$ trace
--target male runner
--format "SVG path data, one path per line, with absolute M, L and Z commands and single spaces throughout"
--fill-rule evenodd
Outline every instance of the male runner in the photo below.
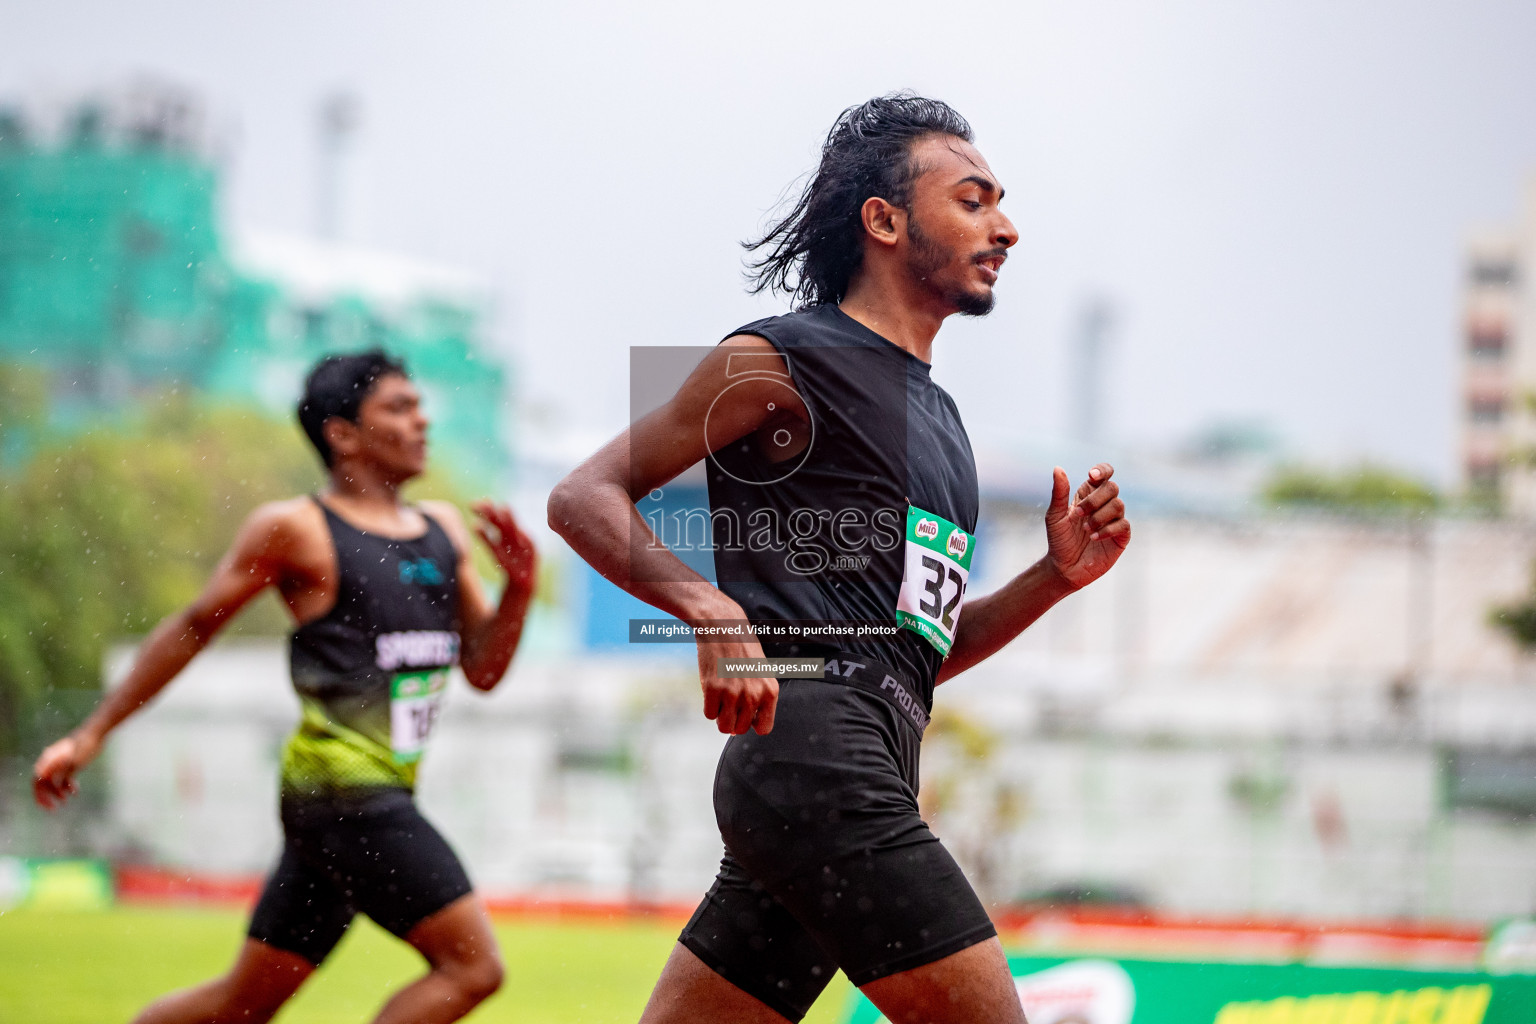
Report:
M 928 376 L 933 338 L 950 314 L 983 315 L 993 306 L 993 283 L 1018 233 L 998 207 L 1004 190 L 974 145 L 968 123 L 944 103 L 898 93 L 844 111 L 826 138 L 819 169 L 790 215 L 758 242 L 757 285 L 793 294 L 799 311 L 741 327 L 703 359 L 672 398 L 571 472 L 550 497 L 549 521 L 601 574 L 653 605 L 699 627 L 744 620 L 760 631 L 807 620 L 901 624 L 895 639 L 759 644 L 753 635 L 697 639 L 705 715 L 729 735 L 715 779 L 715 809 L 727 850 L 717 880 L 682 933 L 644 1012 L 643 1023 L 799 1021 L 838 967 L 896 1024 L 1025 1021 L 994 927 L 958 867 L 918 815 L 916 760 L 935 685 L 995 653 L 1057 601 L 1108 571 L 1129 541 L 1130 529 L 1109 465 L 1096 465 L 1072 497 L 1065 472 L 1054 470 L 1046 555 L 996 593 L 963 602 L 979 507 L 974 460 L 954 402 Z M 687 569 L 652 533 L 633 502 L 706 458 L 719 588 Z M 825 657 L 821 678 L 729 677 L 724 662 L 763 655 Z
M 427 423 L 417 391 L 400 363 L 374 351 L 322 359 L 308 379 L 297 417 L 329 470 L 329 487 L 321 494 L 262 505 L 249 516 L 203 591 L 191 605 L 160 623 L 144 643 L 124 680 L 77 730 L 44 750 L 34 769 L 35 798 L 50 809 L 76 790 L 75 774 L 96 756 L 110 731 L 159 692 L 238 610 L 269 585 L 275 587 L 298 625 L 291 639 L 292 678 L 302 704 L 302 721 L 283 752 L 281 787 L 285 847 L 253 914 L 248 937 L 231 971 L 214 981 L 164 997 L 140 1013 L 138 1024 L 268 1021 L 323 961 L 360 910 L 424 955 L 430 971 L 392 996 L 375 1021 L 419 1024 L 456 1021 L 498 988 L 504 972 L 489 920 L 454 852 L 414 806 L 412 795 L 418 764 L 454 663 L 480 691 L 496 687 L 517 648 L 534 581 L 535 551 L 506 508 L 480 502 L 477 531 L 507 575 L 500 605 L 492 609 L 473 570 L 464 520 L 447 502 L 402 502 L 400 488 L 425 468 Z

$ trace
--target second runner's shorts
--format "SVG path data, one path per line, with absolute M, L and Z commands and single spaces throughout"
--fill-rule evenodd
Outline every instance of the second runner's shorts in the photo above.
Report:
M 473 890 L 460 861 L 438 831 L 420 814 L 408 790 L 385 790 L 358 796 L 301 798 L 285 796 L 281 804 L 285 843 L 279 864 L 268 879 L 251 920 L 249 937 L 301 956 L 317 967 L 340 940 L 358 911 L 402 939 L 417 923 Z

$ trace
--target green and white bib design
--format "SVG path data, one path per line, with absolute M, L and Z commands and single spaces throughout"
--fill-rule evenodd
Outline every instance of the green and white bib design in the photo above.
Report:
M 390 700 L 391 747 L 395 763 L 408 764 L 418 761 L 424 752 L 429 735 L 441 709 L 446 690 L 448 674 L 446 668 L 397 674 L 391 679 Z
M 909 504 L 907 522 L 903 580 L 897 603 L 898 624 L 917 633 L 946 657 L 952 648 L 968 581 L 974 546 L 974 537 L 955 524 L 933 513 Z

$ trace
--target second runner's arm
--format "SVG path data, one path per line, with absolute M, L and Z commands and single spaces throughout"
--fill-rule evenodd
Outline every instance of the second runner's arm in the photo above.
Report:
M 266 587 L 280 580 L 286 547 L 291 541 L 291 529 L 283 504 L 264 505 L 249 516 L 201 593 L 191 604 L 161 621 L 141 645 L 123 682 L 107 694 L 79 727 L 44 750 L 34 765 L 33 789 L 36 802 L 51 810 L 76 791 L 75 775 L 95 758 L 109 732 L 158 694 L 210 641 L 225 622 Z
M 644 417 L 573 470 L 550 494 L 549 525 L 604 577 L 641 600 L 694 626 L 714 619 L 745 623 L 742 607 L 668 551 L 635 507 L 636 500 L 670 481 L 715 450 L 758 429 L 768 420 L 770 404 L 784 401 L 782 380 L 788 377 L 782 358 L 765 338 L 736 335 L 711 351 L 666 404 Z M 763 734 L 771 731 L 778 690 L 776 678 L 721 678 L 717 671 L 717 658 L 761 658 L 762 650 L 754 635 L 736 639 L 699 639 L 697 645 L 704 711 L 722 733 L 740 734 L 752 728 Z M 779 373 L 732 381 L 729 362 L 732 354 L 776 364 Z
M 527 611 L 536 583 L 537 553 L 531 540 L 521 531 L 508 508 L 481 500 L 472 507 L 479 519 L 474 530 L 490 551 L 505 575 L 505 586 L 497 606 L 492 609 L 473 566 L 467 530 L 457 509 L 444 502 L 422 502 L 449 534 L 458 555 L 457 576 L 459 583 L 462 646 L 459 663 L 469 684 L 482 691 L 492 690 L 502 679 L 520 643 Z
M 1065 596 L 1089 584 L 1113 566 L 1129 542 L 1131 533 L 1117 484 L 1112 481 L 1113 467 L 1102 462 L 1091 469 L 1087 478 L 1069 502 L 1070 483 L 1063 469 L 1054 469 L 1051 502 L 1046 514 L 1048 553 L 995 593 L 967 601 L 962 607 L 954 645 L 936 680 L 941 683 L 996 653 Z

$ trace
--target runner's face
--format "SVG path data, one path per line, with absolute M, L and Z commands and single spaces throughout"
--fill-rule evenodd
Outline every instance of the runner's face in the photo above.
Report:
M 406 479 L 420 474 L 426 466 L 428 420 L 422 411 L 419 391 L 409 379 L 396 373 L 378 379 L 359 407 L 357 422 L 360 453 L 393 475 Z
M 912 186 L 907 222 L 908 268 L 915 279 L 933 289 L 950 311 L 978 317 L 991 311 L 994 300 L 993 289 L 1008 250 L 1018 239 L 1016 228 L 999 207 L 1004 192 L 981 154 L 970 143 L 948 135 L 925 138 L 913 146 L 912 157 L 923 171 Z

